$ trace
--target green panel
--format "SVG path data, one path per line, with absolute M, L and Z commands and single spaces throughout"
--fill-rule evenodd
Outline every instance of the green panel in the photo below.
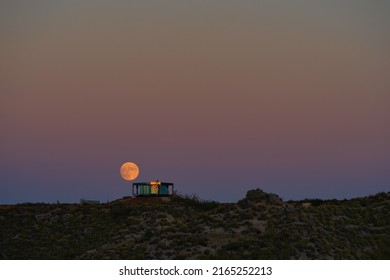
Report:
M 150 195 L 150 186 L 148 185 L 139 185 L 139 191 L 138 195 Z
M 168 187 L 166 185 L 162 185 L 160 188 L 160 194 L 165 195 L 169 194 L 168 193 Z

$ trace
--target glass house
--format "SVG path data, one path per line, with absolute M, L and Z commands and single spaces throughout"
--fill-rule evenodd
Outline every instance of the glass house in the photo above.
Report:
M 145 182 L 133 183 L 132 186 L 132 195 L 136 197 L 146 197 L 155 196 L 160 197 L 169 196 L 173 195 L 174 187 L 174 183 L 160 182 L 157 180 L 155 181 L 149 182 Z

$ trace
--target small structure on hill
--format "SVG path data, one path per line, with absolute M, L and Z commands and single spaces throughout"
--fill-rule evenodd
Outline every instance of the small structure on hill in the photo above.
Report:
M 147 182 L 143 182 L 133 183 L 132 186 L 132 195 L 136 197 L 161 197 L 172 196 L 174 192 L 174 185 L 173 183 L 163 182 L 156 180 L 157 181 Z

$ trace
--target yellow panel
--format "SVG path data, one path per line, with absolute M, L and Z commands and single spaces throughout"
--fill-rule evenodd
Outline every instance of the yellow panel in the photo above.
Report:
M 151 194 L 158 194 L 158 186 L 156 185 L 152 185 L 151 188 Z

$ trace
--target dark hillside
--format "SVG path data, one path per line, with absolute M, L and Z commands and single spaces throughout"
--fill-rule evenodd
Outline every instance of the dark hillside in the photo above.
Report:
M 390 193 L 382 193 L 372 196 L 348 200 L 309 200 L 284 202 L 276 194 L 269 194 L 257 189 L 248 192 L 245 198 L 234 204 L 227 204 L 212 202 L 204 202 L 192 197 L 152 198 L 124 198 L 107 204 L 93 205 L 67 204 L 25 204 L 0 206 L 0 259 L 249 259 L 390 259 Z

